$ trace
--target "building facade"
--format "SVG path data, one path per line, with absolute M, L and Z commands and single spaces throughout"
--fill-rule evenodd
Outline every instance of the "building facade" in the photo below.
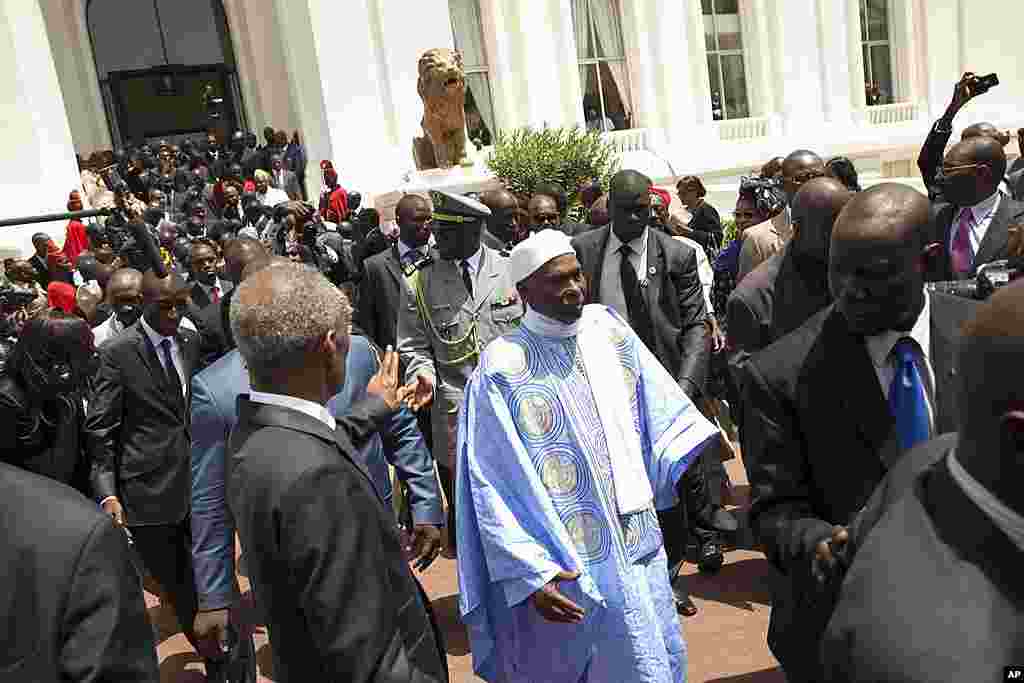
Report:
M 769 158 L 799 148 L 850 156 L 870 177 L 914 178 L 913 160 L 932 121 L 941 114 L 962 71 L 1000 74 L 1002 84 L 966 107 L 956 125 L 985 120 L 1013 130 L 1024 123 L 1024 80 L 1016 78 L 1024 5 L 1008 0 L 987 2 L 983 27 L 980 5 L 965 0 L 344 0 L 0 0 L 0 118 L 3 122 L 0 204 L 6 217 L 59 211 L 78 180 L 75 156 L 115 147 L 153 132 L 164 133 L 173 122 L 139 128 L 135 111 L 123 106 L 135 75 L 169 72 L 168 89 L 187 89 L 214 70 L 235 124 L 257 132 L 267 125 L 300 133 L 310 161 L 306 181 L 313 194 L 320 186 L 318 160 L 332 159 L 343 183 L 386 209 L 398 191 L 438 186 L 467 189 L 493 184 L 483 160 L 497 132 L 523 126 L 582 126 L 603 131 L 623 152 L 623 165 L 640 168 L 662 183 L 687 173 L 701 174 L 727 212 L 737 178 Z M 468 75 L 467 119 L 470 136 L 480 144 L 474 167 L 418 174 L 412 160 L 412 139 L 420 133 L 422 106 L 416 90 L 418 56 L 432 47 L 455 47 L 462 52 Z M 0 244 L 25 246 L 30 229 L 0 233 Z M 174 107 L 152 107 L 153 122 Z

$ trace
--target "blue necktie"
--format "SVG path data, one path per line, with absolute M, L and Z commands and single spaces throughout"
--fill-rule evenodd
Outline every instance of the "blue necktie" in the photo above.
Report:
M 908 450 L 917 444 L 929 438 L 929 421 L 925 390 L 918 367 L 915 362 L 917 345 L 911 338 L 902 338 L 893 348 L 896 370 L 889 390 L 889 404 L 895 419 L 897 432 L 900 444 L 903 450 Z

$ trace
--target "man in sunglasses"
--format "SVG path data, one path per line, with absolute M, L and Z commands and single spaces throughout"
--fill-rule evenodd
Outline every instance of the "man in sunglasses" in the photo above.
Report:
M 933 205 L 932 241 L 942 246 L 928 265 L 927 280 L 934 281 L 974 278 L 980 265 L 1009 257 L 1010 227 L 1024 222 L 1024 203 L 1013 200 L 999 189 L 1007 164 L 1002 145 L 997 139 L 987 136 L 977 136 L 965 139 L 953 146 L 946 155 L 934 178 L 946 202 Z
M 796 193 L 808 181 L 825 175 L 825 166 L 823 161 L 816 153 L 806 150 L 796 150 L 784 159 L 782 166 L 782 182 L 786 200 L 786 207 L 781 213 L 769 220 L 748 229 L 744 234 L 744 242 L 739 258 L 737 282 L 774 254 L 780 251 L 792 235 L 791 213 L 789 207 Z

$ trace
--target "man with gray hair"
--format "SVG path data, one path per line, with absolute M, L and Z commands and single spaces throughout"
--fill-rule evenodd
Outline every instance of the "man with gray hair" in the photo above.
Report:
M 324 405 L 343 387 L 350 340 L 351 309 L 345 296 L 317 272 L 300 265 L 283 264 L 256 272 L 239 286 L 231 305 L 231 329 L 249 371 L 252 391 L 238 400 L 238 423 L 229 440 L 228 499 L 247 558 L 258 607 L 271 641 L 277 681 L 340 680 L 359 682 L 386 679 L 432 682 L 449 680 L 439 635 L 433 628 L 427 598 L 406 564 L 393 518 L 360 463 L 348 424 L 337 422 Z M 397 409 L 413 389 L 398 386 L 398 356 L 389 348 L 379 373 L 370 381 L 367 400 L 379 402 L 379 422 Z

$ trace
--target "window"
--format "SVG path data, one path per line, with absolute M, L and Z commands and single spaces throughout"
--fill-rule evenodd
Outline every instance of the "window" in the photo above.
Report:
M 708 65 L 712 115 L 714 120 L 746 118 L 750 116 L 746 82 L 738 0 L 702 0 L 703 21 Z
M 572 0 L 574 29 L 580 73 L 584 115 L 588 130 L 610 131 L 633 128 L 633 117 L 631 112 L 630 95 L 618 0 Z
M 861 32 L 865 85 L 865 101 L 868 106 L 890 104 L 895 101 L 892 68 L 892 53 L 890 39 L 889 4 L 888 0 L 859 0 Z
M 465 111 L 469 139 L 479 147 L 488 146 L 493 143 L 493 134 L 495 130 L 494 108 L 489 79 L 489 69 L 484 46 L 479 4 L 479 0 L 450 0 L 449 5 L 456 50 L 462 54 L 467 84 Z

